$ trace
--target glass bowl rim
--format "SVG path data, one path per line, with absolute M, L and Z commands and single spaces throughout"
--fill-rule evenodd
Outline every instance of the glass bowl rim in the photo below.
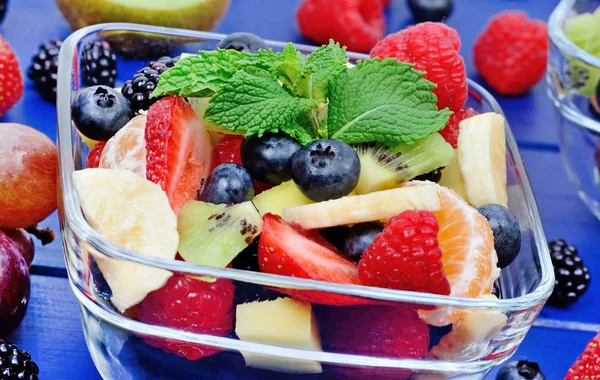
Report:
M 554 283 L 554 273 L 539 213 L 531 185 L 516 143 L 509 126 L 506 121 L 506 142 L 508 149 L 514 160 L 517 173 L 521 180 L 521 188 L 524 194 L 527 214 L 531 222 L 534 244 L 537 249 L 541 275 L 540 283 L 530 292 L 516 298 L 494 300 L 438 295 L 354 285 L 341 284 L 232 269 L 208 267 L 180 261 L 157 258 L 135 253 L 108 241 L 102 237 L 88 224 L 83 215 L 77 198 L 72 179 L 74 168 L 71 115 L 70 111 L 73 70 L 73 58 L 77 51 L 78 43 L 85 37 L 103 31 L 128 31 L 168 35 L 174 37 L 209 39 L 224 38 L 224 34 L 124 23 L 108 23 L 89 26 L 75 31 L 62 44 L 59 59 L 57 111 L 57 141 L 59 149 L 60 181 L 62 192 L 59 203 L 61 211 L 60 224 L 63 231 L 70 230 L 82 241 L 93 249 L 109 257 L 195 276 L 210 276 L 264 285 L 321 291 L 389 301 L 480 309 L 486 308 L 503 311 L 523 310 L 542 304 L 550 296 Z M 472 80 L 467 79 L 470 90 L 490 104 L 494 111 L 504 116 L 502 109 L 491 94 Z M 70 266 L 68 244 L 63 233 L 63 243 L 67 265 Z M 266 40 L 267 44 L 274 47 L 284 47 L 287 42 Z M 355 59 L 365 59 L 367 55 L 349 52 L 348 57 Z M 298 48 L 304 50 L 315 50 L 317 46 L 294 44 Z
M 548 23 L 548 32 L 551 40 L 561 51 L 565 52 L 570 56 L 575 58 L 589 65 L 597 67 L 600 69 L 600 58 L 594 56 L 575 45 L 565 34 L 562 26 L 572 9 L 577 0 L 561 0 L 551 14 Z

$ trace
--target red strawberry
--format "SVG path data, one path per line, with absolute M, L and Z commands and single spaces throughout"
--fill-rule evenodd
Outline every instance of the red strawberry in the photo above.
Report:
M 287 223 L 280 217 L 272 214 L 266 214 L 259 242 L 258 260 L 261 271 L 273 274 L 347 284 L 359 284 L 358 269 L 353 263 L 347 260 L 329 244 L 325 243 L 317 233 L 308 232 Z M 329 293 L 314 291 L 291 290 L 280 288 L 276 289 L 298 299 L 316 303 L 335 305 L 351 305 L 369 302 L 357 298 Z
M 241 156 L 241 144 L 244 138 L 240 135 L 234 135 L 232 134 L 223 136 L 215 146 L 213 152 L 213 168 L 222 163 L 234 163 L 242 165 Z M 254 180 L 255 194 L 256 195 L 273 187 L 273 185 L 267 184 Z
M 105 141 L 99 141 L 90 152 L 87 157 L 86 162 L 86 168 L 98 168 L 99 166 L 100 160 L 102 153 L 103 150 L 106 143 Z
M 0 36 L 0 116 L 4 115 L 9 110 L 16 104 L 21 97 L 24 89 L 23 84 L 23 80 L 16 55 L 8 43 Z
M 300 6 L 297 12 L 297 19 L 302 35 L 308 39 L 321 44 L 327 44 L 330 38 L 347 47 L 349 51 L 367 52 L 384 36 L 386 27 L 382 0 L 305 0 Z
M 589 342 L 582 353 L 571 367 L 566 375 L 565 380 L 592 379 L 600 379 L 600 332 Z
M 212 144 L 209 135 L 191 107 L 184 99 L 178 96 L 169 96 L 158 101 L 151 106 L 148 112 L 145 133 L 147 155 L 146 160 L 146 175 L 149 180 L 160 185 L 168 196 L 171 206 L 176 214 L 187 201 L 195 199 L 202 179 L 208 175 L 211 166 Z
M 443 271 L 442 259 L 442 253 L 438 245 L 438 222 L 434 214 L 428 211 L 414 211 L 410 210 L 402 213 L 390 219 L 382 232 L 376 236 L 372 244 L 367 248 L 358 264 L 361 282 L 366 285 L 393 289 L 432 293 L 446 295 L 450 295 L 450 285 Z
M 216 336 L 226 336 L 233 330 L 234 308 L 233 299 L 235 287 L 229 279 L 219 279 L 214 282 L 208 282 L 180 276 L 172 276 L 162 288 L 151 293 L 140 303 L 139 314 L 140 320 L 148 324 L 171 327 L 181 330 Z M 212 355 L 221 351 L 216 348 L 173 340 L 147 337 L 146 341 L 149 345 L 191 360 L 195 360 Z
M 473 116 L 478 115 L 478 112 L 471 108 L 464 108 L 455 112 L 450 118 L 447 125 L 439 132 L 449 144 L 450 144 L 455 148 L 457 147 L 457 143 L 459 132 L 459 123 L 463 120 L 469 118 Z
M 317 309 L 324 350 L 328 352 L 391 358 L 419 358 L 427 355 L 429 344 L 429 329 L 426 323 L 421 320 L 415 311 L 409 308 L 387 306 L 364 305 L 356 306 Z M 410 375 L 410 371 L 402 369 L 362 368 L 345 368 L 341 370 L 345 378 L 354 379 L 407 379 Z

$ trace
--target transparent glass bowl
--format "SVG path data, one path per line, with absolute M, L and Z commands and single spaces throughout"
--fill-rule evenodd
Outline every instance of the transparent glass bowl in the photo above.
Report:
M 548 24 L 550 39 L 547 79 L 548 94 L 556 107 L 559 118 L 559 145 L 569 178 L 576 185 L 578 194 L 595 216 L 600 218 L 600 120 L 593 115 L 590 108 L 590 99 L 600 78 L 600 58 L 587 53 L 573 44 L 566 36 L 563 30 L 564 22 L 568 17 L 585 12 L 593 12 L 600 4 L 600 0 L 562 0 L 552 13 Z
M 518 218 L 522 231 L 522 243 L 520 255 L 514 263 L 502 271 L 498 284 L 501 300 L 460 298 L 360 286 L 352 286 L 229 269 L 212 268 L 179 261 L 148 257 L 125 250 L 102 238 L 87 223 L 82 213 L 72 180 L 72 172 L 84 168 L 88 149 L 71 122 L 70 101 L 81 87 L 79 52 L 85 44 L 100 37 L 107 38 L 114 34 L 126 37 L 128 33 L 141 34 L 152 40 L 169 41 L 177 46 L 175 54 L 182 52 L 194 53 L 201 49 L 214 49 L 223 35 L 129 24 L 104 24 L 84 28 L 74 33 L 64 42 L 60 57 L 58 88 L 58 141 L 60 153 L 60 222 L 67 267 L 72 288 L 80 303 L 83 327 L 90 352 L 101 375 L 106 379 L 190 378 L 257 378 L 328 378 L 342 374 L 358 377 L 397 378 L 403 369 L 435 378 L 482 378 L 494 366 L 509 358 L 518 347 L 551 292 L 554 280 L 552 267 L 534 196 L 516 144 L 508 124 L 506 130 L 509 206 Z M 459 359 L 439 360 L 434 358 L 412 359 L 398 359 L 284 347 L 238 340 L 233 333 L 223 338 L 144 323 L 129 315 L 120 314 L 100 290 L 102 279 L 98 270 L 93 267 L 88 251 L 111 258 L 169 270 L 176 276 L 207 276 L 232 280 L 237 287 L 260 286 L 314 290 L 356 297 L 365 301 L 393 305 L 412 304 L 422 308 L 452 308 L 465 312 L 489 312 L 502 317 L 502 323 Z M 167 339 L 219 348 L 221 353 L 195 361 L 190 361 L 148 346 L 143 341 L 150 337 L 157 339 Z M 239 351 L 260 354 L 284 364 L 284 368 L 291 371 L 294 363 L 320 363 L 323 374 L 294 375 L 247 367 Z M 494 98 L 476 83 L 469 81 L 470 95 L 467 105 L 481 112 L 503 112 Z M 120 61 L 118 85 L 130 77 L 144 63 Z M 284 46 L 283 42 L 267 41 L 276 51 Z M 315 47 L 296 45 L 299 50 L 310 53 Z M 362 59 L 363 55 L 348 53 L 351 60 Z

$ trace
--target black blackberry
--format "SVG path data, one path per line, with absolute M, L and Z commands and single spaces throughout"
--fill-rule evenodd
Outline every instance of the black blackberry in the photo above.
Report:
M 113 51 L 109 43 L 105 41 L 95 41 L 85 46 L 81 54 L 81 63 L 83 80 L 83 84 L 87 86 L 104 85 L 114 87 L 115 80 L 117 75 L 117 60 L 116 55 Z
M 36 83 L 34 87 L 37 92 L 38 91 L 45 100 L 52 102 L 56 102 L 56 90 L 58 66 L 58 57 L 62 41 L 55 39 L 47 42 L 39 46 L 39 50 L 33 58 L 32 62 L 28 70 L 28 77 Z
M 423 174 L 414 178 L 416 180 L 425 181 L 429 181 L 437 183 L 441 180 L 442 174 L 442 169 L 444 168 L 438 168 L 428 173 Z
M 3 21 L 7 11 L 8 7 L 8 0 L 0 0 L 0 23 Z
M 575 302 L 587 291 L 590 281 L 590 275 L 588 269 L 583 262 L 576 248 L 568 244 L 562 239 L 558 239 L 549 243 L 550 252 L 555 274 L 555 287 L 548 301 L 549 305 L 560 307 L 567 307 Z
M 145 67 L 137 71 L 131 80 L 127 81 L 123 86 L 121 91 L 126 98 L 130 101 L 132 110 L 137 113 L 141 110 L 148 110 L 157 99 L 151 98 L 151 94 L 160 79 L 160 75 L 174 65 L 179 59 L 179 57 L 172 58 L 168 57 L 162 57 L 156 61 L 152 61 Z
M 39 371 L 38 367 L 27 351 L 21 350 L 15 345 L 6 343 L 4 340 L 0 339 L 0 379 L 5 380 L 37 380 L 38 378 Z

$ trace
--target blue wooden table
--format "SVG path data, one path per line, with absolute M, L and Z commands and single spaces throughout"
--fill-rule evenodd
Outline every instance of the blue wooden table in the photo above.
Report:
M 552 106 L 546 95 L 545 85 L 540 83 L 526 95 L 512 98 L 498 97 L 516 136 L 532 182 L 548 239 L 561 237 L 578 247 L 594 278 L 600 274 L 600 248 L 596 244 L 600 231 L 600 222 L 593 217 L 578 198 L 574 188 L 568 181 L 558 152 L 557 139 L 557 119 Z M 68 284 L 60 240 L 45 247 L 38 247 L 32 270 L 32 294 L 29 309 L 21 326 L 8 339 L 28 350 L 39 365 L 42 379 L 100 379 L 87 350 L 80 324 L 78 306 Z M 600 282 L 592 280 L 590 290 L 577 304 L 566 310 L 546 307 L 514 358 L 527 358 L 539 362 L 549 380 L 561 379 L 586 343 L 600 327 L 600 316 L 592 311 L 600 308 Z M 52 0 L 12 0 L 6 20 L 0 28 L 0 32 L 17 52 L 24 73 L 32 56 L 42 41 L 55 37 L 66 38 L 71 31 Z M 231 8 L 216 31 L 222 32 L 249 31 L 269 39 L 306 43 L 297 30 L 294 14 L 299 0 L 232 0 Z M 473 66 L 471 50 L 474 41 L 489 17 L 504 9 L 523 9 L 533 17 L 547 20 L 557 0 L 455 0 L 455 11 L 446 23 L 457 29 L 462 39 L 462 50 L 470 77 L 482 83 Z M 55 105 L 42 101 L 27 79 L 25 94 L 17 106 L 2 118 L 1 122 L 17 122 L 33 126 L 55 139 L 56 117 Z M 404 0 L 394 0 L 387 12 L 389 33 L 405 27 L 411 20 Z M 58 230 L 58 222 L 55 214 L 42 224 Z

